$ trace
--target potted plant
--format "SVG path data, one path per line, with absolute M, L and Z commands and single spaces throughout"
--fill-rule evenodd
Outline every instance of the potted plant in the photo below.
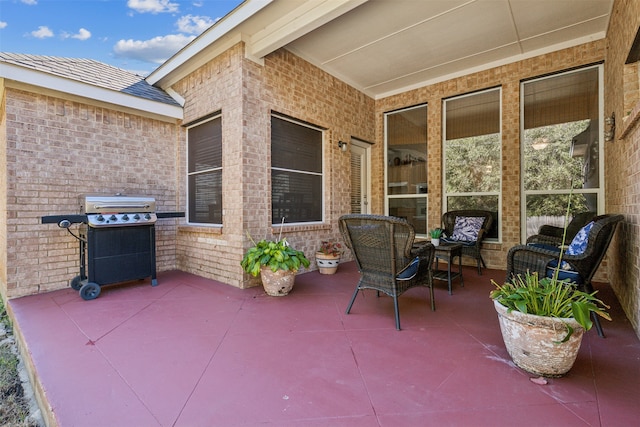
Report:
M 439 246 L 441 235 L 442 237 L 443 229 L 439 228 L 436 228 L 429 231 L 429 232 L 431 239 L 431 243 L 435 246 Z
M 612 320 L 605 309 L 610 308 L 594 296 L 596 292 L 591 294 L 579 291 L 574 284 L 557 278 L 557 273 L 552 277 L 539 279 L 537 272 L 532 274 L 527 273 L 524 277 L 520 276 L 501 286 L 492 281 L 496 288 L 490 294 L 499 317 L 500 327 L 507 350 L 516 365 L 528 372 L 546 377 L 559 377 L 569 371 L 576 359 L 584 331 L 591 329 L 593 323 L 589 317 L 592 312 L 606 319 Z
M 288 294 L 291 290 L 293 286 L 296 273 L 301 266 L 309 267 L 310 262 L 305 256 L 303 252 L 296 250 L 290 246 L 285 238 L 280 238 L 275 241 L 262 240 L 257 243 L 248 235 L 249 239 L 255 244 L 244 255 L 241 265 L 244 271 L 254 276 L 260 274 L 262 283 L 266 293 L 272 296 L 283 296 Z
M 316 253 L 316 260 L 320 274 L 334 274 L 337 270 L 343 250 L 342 246 L 339 242 L 329 241 L 322 241 L 320 248 Z

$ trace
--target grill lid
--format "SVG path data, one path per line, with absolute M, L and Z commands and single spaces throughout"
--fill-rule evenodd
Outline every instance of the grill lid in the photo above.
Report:
M 124 226 L 149 225 L 156 223 L 157 215 L 155 214 L 156 204 L 154 197 L 133 196 L 115 195 L 116 196 L 93 195 L 80 196 L 80 203 L 84 214 L 86 214 L 88 226 L 96 228 Z

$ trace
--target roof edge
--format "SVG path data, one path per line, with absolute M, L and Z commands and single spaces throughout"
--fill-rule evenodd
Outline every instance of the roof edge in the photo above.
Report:
M 72 95 L 85 99 L 106 103 L 127 109 L 160 116 L 174 120 L 183 120 L 183 114 L 182 107 L 142 98 L 132 95 L 108 89 L 39 71 L 30 69 L 7 63 L 0 63 L 0 76 L 7 81 L 14 81 L 28 85 Z
M 150 84 L 154 85 L 167 77 L 213 43 L 217 42 L 241 24 L 274 1 L 275 0 L 247 0 L 242 3 L 233 11 L 227 15 L 162 64 L 144 79 Z

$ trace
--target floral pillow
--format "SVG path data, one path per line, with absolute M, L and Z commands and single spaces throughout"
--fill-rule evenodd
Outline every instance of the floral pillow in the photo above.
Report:
M 586 250 L 589 234 L 590 231 L 594 224 L 592 220 L 591 222 L 584 226 L 576 235 L 567 249 L 566 254 L 571 255 L 578 255 L 582 254 Z
M 484 221 L 484 217 L 456 217 L 455 222 L 454 229 L 451 238 L 454 240 L 471 242 L 475 242 L 477 240 L 479 232 L 482 226 Z

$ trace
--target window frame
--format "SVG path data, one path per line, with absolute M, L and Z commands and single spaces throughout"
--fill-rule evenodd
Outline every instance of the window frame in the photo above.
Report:
M 497 229 L 497 238 L 487 237 L 483 240 L 493 243 L 501 243 L 503 238 L 502 233 L 502 207 L 503 199 L 502 195 L 503 189 L 503 134 L 502 130 L 503 112 L 503 91 L 501 86 L 497 86 L 477 91 L 453 96 L 442 100 L 442 144 L 441 148 L 442 158 L 442 206 L 443 214 L 448 211 L 448 197 L 464 197 L 493 196 L 497 197 L 497 220 L 494 225 Z M 447 102 L 488 93 L 494 91 L 498 92 L 498 102 L 499 106 L 498 119 L 498 144 L 500 152 L 499 155 L 499 182 L 497 191 L 477 192 L 448 192 L 446 174 L 447 168 L 446 153 L 447 133 Z
M 416 204 L 415 209 L 424 209 L 425 215 L 424 226 L 425 224 L 425 233 L 421 233 L 416 230 L 416 237 L 425 238 L 429 236 L 429 189 L 427 184 L 426 192 L 410 192 L 395 194 L 389 194 L 389 167 L 391 163 L 389 156 L 389 126 L 388 122 L 389 116 L 412 110 L 425 108 L 425 154 L 426 158 L 425 167 L 425 173 L 428 185 L 429 159 L 428 134 L 428 115 L 429 107 L 427 102 L 422 104 L 414 105 L 386 112 L 383 113 L 384 124 L 384 174 L 383 178 L 384 198 L 384 211 L 386 215 L 390 215 L 390 205 L 392 200 L 397 200 L 408 199 L 415 200 Z
M 326 129 L 321 127 L 286 115 L 278 112 L 272 111 L 270 115 L 270 129 L 269 133 L 270 137 L 270 160 L 269 169 L 270 195 L 269 202 L 271 222 L 271 226 L 292 225 L 307 225 L 324 224 L 326 217 L 326 205 L 325 201 L 326 187 L 326 162 L 325 157 Z M 288 222 L 282 223 L 282 218 L 274 218 L 273 214 L 274 210 L 273 201 L 274 196 L 272 179 L 274 170 L 279 171 L 320 177 L 321 185 L 321 216 L 320 220 L 306 221 Z M 280 167 L 273 167 L 274 154 L 272 150 L 273 146 L 272 139 L 273 134 L 272 125 L 274 118 L 281 120 L 316 131 L 320 133 L 320 162 L 321 160 L 320 172 L 305 171 L 299 169 Z
M 208 173 L 214 173 L 219 171 L 221 183 L 220 198 L 221 203 L 224 203 L 224 197 L 223 171 L 224 155 L 223 132 L 222 113 L 219 111 L 199 120 L 189 123 L 186 127 L 187 130 L 186 135 L 186 196 L 187 200 L 186 207 L 186 220 L 187 224 L 209 227 L 222 228 L 224 220 L 224 205 L 221 206 L 222 211 L 221 222 L 203 222 L 191 221 L 191 212 L 190 208 L 191 204 L 191 195 L 190 179 L 191 177 Z M 189 130 L 210 122 L 215 120 L 220 120 L 220 139 L 221 161 L 221 166 L 210 168 L 204 170 L 190 171 L 190 151 Z
M 595 194 L 597 201 L 597 215 L 604 213 L 605 199 L 604 191 L 605 187 L 604 160 L 605 162 L 604 141 L 604 64 L 599 64 L 592 65 L 571 69 L 563 70 L 555 73 L 524 80 L 520 82 L 520 108 L 519 112 L 520 126 L 519 132 L 520 162 L 520 204 L 521 242 L 525 242 L 527 238 L 527 196 L 532 195 L 567 195 L 571 192 L 574 194 Z M 525 190 L 525 153 L 523 148 L 525 133 L 525 118 L 524 114 L 525 100 L 525 85 L 534 82 L 544 80 L 574 73 L 583 72 L 590 69 L 598 69 L 598 118 L 599 122 L 598 137 L 598 172 L 599 188 L 593 188 L 550 190 Z

